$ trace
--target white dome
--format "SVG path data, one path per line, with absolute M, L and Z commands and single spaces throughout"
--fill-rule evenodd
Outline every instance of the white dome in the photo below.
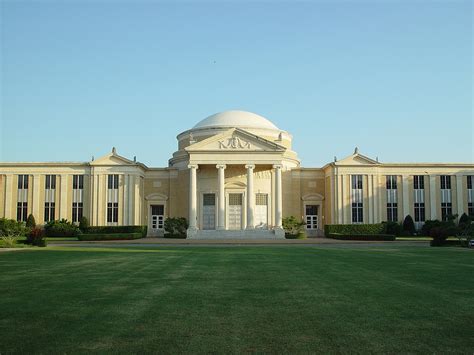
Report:
M 196 124 L 193 129 L 207 128 L 214 127 L 238 127 L 255 128 L 275 130 L 280 130 L 272 122 L 265 118 L 261 116 L 254 113 L 244 111 L 232 110 L 230 111 L 226 111 L 212 115 L 204 119 Z

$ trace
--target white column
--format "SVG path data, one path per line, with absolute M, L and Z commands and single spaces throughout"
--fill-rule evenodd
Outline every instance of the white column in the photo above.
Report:
M 344 222 L 345 208 L 344 204 L 344 200 L 343 187 L 344 189 L 343 183 L 344 175 L 338 175 L 337 178 L 338 184 L 337 189 L 338 187 L 338 199 L 337 203 L 338 217 L 338 224 L 343 224 Z
M 67 179 L 68 175 L 63 174 L 59 176 L 61 180 L 60 195 L 60 212 L 59 217 L 60 219 L 65 218 L 63 219 L 68 219 L 67 212 L 67 197 L 68 193 L 67 184 Z
M 409 184 L 408 177 L 407 175 L 403 175 L 402 178 L 402 182 L 403 188 L 402 186 L 403 202 L 402 200 L 403 206 L 403 214 L 402 219 L 404 219 L 408 214 L 409 216 Z
M 254 229 L 255 227 L 254 220 L 255 200 L 253 183 L 254 183 L 253 175 L 253 171 L 256 165 L 249 164 L 244 166 L 247 170 L 247 225 L 246 229 Z M 280 173 L 280 195 L 281 193 L 281 171 Z
M 430 200 L 430 210 L 431 220 L 433 220 L 437 219 L 437 215 L 436 194 L 436 176 L 430 176 L 429 175 L 430 192 L 429 196 Z M 426 200 L 426 195 L 425 198 Z
M 135 179 L 133 175 L 129 175 L 129 180 L 128 199 L 129 203 L 128 210 L 128 220 L 130 225 L 135 225 L 133 217 L 134 215 L 134 191 Z
M 225 228 L 225 187 L 224 189 L 225 183 L 225 173 L 226 165 L 215 165 L 218 170 L 218 221 L 217 230 L 224 230 Z
M 134 179 L 134 195 L 135 199 L 134 206 L 134 224 L 136 225 L 140 225 L 142 224 L 141 217 L 141 205 L 142 203 L 140 194 L 141 184 L 141 178 L 138 174 Z
M 378 176 L 376 175 L 372 175 L 373 185 L 373 190 L 372 194 L 373 198 L 373 209 L 374 223 L 380 223 L 379 216 L 379 205 L 378 201 L 379 189 L 379 183 Z
M 373 202 L 373 180 L 372 175 L 366 175 L 367 177 L 367 191 L 368 211 L 368 220 L 369 224 L 373 224 L 374 223 L 373 214 L 374 209 Z
M 123 190 L 124 188 L 123 195 L 123 225 L 130 225 L 130 223 L 128 217 L 129 200 L 129 196 L 128 192 L 130 187 L 129 186 L 129 175 L 127 174 L 125 175 L 124 176 L 124 185 Z
M 40 208 L 40 175 L 34 174 L 33 177 L 33 197 L 32 202 L 33 206 L 32 207 L 32 213 L 36 221 L 39 223 L 41 222 L 39 218 Z
M 282 231 L 282 178 L 281 174 L 282 166 L 280 165 L 274 165 L 273 167 L 275 170 L 275 226 L 275 230 Z
M 187 234 L 188 238 L 196 234 L 197 228 L 197 179 L 196 172 L 199 165 L 187 165 L 190 170 L 189 191 L 189 226 Z
M 464 205 L 463 196 L 465 196 L 465 194 L 463 194 L 463 187 L 462 180 L 463 176 L 461 174 L 457 174 L 456 177 L 456 181 L 457 201 L 457 210 L 458 218 L 460 218 L 464 211 Z
M 5 204 L 4 209 L 4 217 L 7 218 L 16 219 L 16 217 L 12 216 L 12 198 L 13 190 L 12 192 L 13 180 L 13 175 L 9 174 L 5 176 L 5 195 L 4 200 Z

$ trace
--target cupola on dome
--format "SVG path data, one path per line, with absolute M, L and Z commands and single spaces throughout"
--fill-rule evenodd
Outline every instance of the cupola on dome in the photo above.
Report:
M 235 110 L 226 111 L 212 115 L 204 119 L 196 124 L 193 129 L 209 128 L 216 127 L 231 127 L 254 128 L 262 129 L 279 130 L 272 122 L 265 118 L 261 116 L 251 112 Z

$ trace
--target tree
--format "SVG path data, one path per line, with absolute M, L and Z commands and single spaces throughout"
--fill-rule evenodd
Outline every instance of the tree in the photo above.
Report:
M 471 221 L 471 218 L 465 213 L 463 213 L 459 219 L 459 223 L 457 224 L 461 227 L 464 227 L 470 225 Z
M 89 228 L 89 224 L 88 219 L 84 216 L 80 218 L 79 223 L 79 229 L 83 232 L 85 232 L 86 229 Z
M 32 214 L 28 214 L 30 215 L 27 218 L 26 223 L 26 227 L 32 228 L 36 227 L 36 222 L 34 216 Z
M 413 219 L 410 215 L 407 215 L 404 220 L 403 223 L 403 231 L 408 234 L 410 235 L 414 235 L 415 231 L 416 231 L 415 226 Z

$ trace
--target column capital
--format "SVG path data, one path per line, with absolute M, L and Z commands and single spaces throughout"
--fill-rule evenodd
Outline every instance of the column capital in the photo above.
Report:
M 274 164 L 273 167 L 275 169 L 281 169 L 282 168 L 282 164 Z
M 190 169 L 198 169 L 198 164 L 189 164 L 188 167 Z
M 244 168 L 249 169 L 255 169 L 255 165 L 253 164 L 248 164 L 244 166 L 246 167 Z
M 224 164 L 217 164 L 216 167 L 218 169 L 226 169 L 226 165 Z

